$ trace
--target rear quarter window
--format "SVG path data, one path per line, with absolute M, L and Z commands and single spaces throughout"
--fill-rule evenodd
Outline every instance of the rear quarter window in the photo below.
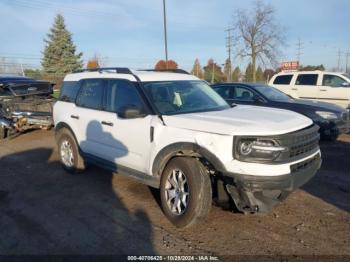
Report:
M 316 74 L 299 74 L 298 76 L 295 84 L 298 85 L 305 85 L 316 86 L 317 84 L 318 75 Z
M 289 85 L 293 76 L 291 75 L 279 75 L 281 76 L 277 76 L 274 81 L 273 84 L 280 85 Z
M 66 102 L 70 102 L 74 103 L 76 99 L 77 94 L 79 90 L 79 86 L 80 86 L 77 81 L 64 81 L 62 86 L 61 89 L 60 96 L 59 100 L 62 101 Z

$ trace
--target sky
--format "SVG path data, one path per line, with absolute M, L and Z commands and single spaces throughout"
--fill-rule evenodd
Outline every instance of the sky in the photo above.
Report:
M 78 51 L 83 52 L 83 58 L 85 62 L 96 54 L 101 57 L 105 66 L 124 66 L 134 68 L 153 68 L 157 61 L 164 58 L 163 10 L 162 0 L 40 0 L 0 0 L 0 15 L 1 19 L 0 34 L 0 56 L 23 64 L 27 67 L 39 67 L 44 45 L 43 40 L 51 27 L 56 14 L 60 13 L 64 16 L 68 30 L 73 34 L 73 39 Z M 342 50 L 341 61 L 341 67 L 345 68 L 345 51 L 350 49 L 350 37 L 349 24 L 350 0 L 266 0 L 262 2 L 271 4 L 275 9 L 276 22 L 282 27 L 286 38 L 286 45 L 282 46 L 282 54 L 279 58 L 280 61 L 296 60 L 298 38 L 302 44 L 301 64 L 323 64 L 330 69 L 338 66 L 338 51 Z M 188 70 L 192 68 L 195 59 L 199 57 L 202 67 L 206 64 L 209 58 L 213 58 L 218 64 L 223 64 L 227 57 L 225 29 L 232 24 L 233 16 L 237 9 L 251 9 L 254 2 L 245 0 L 166 0 L 167 6 L 168 42 L 169 58 L 175 60 L 181 68 Z M 245 67 L 247 59 L 236 58 L 233 61 L 234 66 Z

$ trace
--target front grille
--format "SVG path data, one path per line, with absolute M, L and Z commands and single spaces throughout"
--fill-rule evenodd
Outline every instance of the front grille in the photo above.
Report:
M 288 148 L 288 151 L 281 154 L 280 159 L 286 161 L 291 161 L 299 159 L 306 156 L 310 153 L 315 152 L 319 147 L 319 140 L 320 136 L 318 132 L 319 127 L 316 125 L 295 132 L 280 136 L 277 140 L 280 145 Z
M 320 159 L 320 154 L 317 154 L 317 155 L 310 159 L 308 159 L 304 161 L 297 163 L 291 166 L 291 172 L 294 173 L 302 171 L 308 168 L 309 167 L 317 161 L 317 163 Z

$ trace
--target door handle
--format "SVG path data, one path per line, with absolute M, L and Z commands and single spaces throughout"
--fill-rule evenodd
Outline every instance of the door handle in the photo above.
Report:
M 299 90 L 297 88 L 293 88 L 290 90 Z
M 113 126 L 114 124 L 112 122 L 102 121 L 101 123 L 102 125 Z
M 325 89 L 320 89 L 320 91 L 328 91 Z
M 69 116 L 73 119 L 77 119 L 78 121 L 79 117 L 80 116 L 74 115 Z

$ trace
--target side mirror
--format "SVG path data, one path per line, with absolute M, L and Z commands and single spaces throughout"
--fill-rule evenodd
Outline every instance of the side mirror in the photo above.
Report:
M 127 105 L 123 107 L 122 107 L 117 114 L 120 118 L 128 119 L 139 118 L 145 117 L 147 114 L 141 109 L 134 105 Z
M 344 87 L 350 87 L 350 83 L 348 82 L 344 82 L 344 84 L 343 82 L 341 86 Z
M 254 98 L 254 102 L 259 103 L 265 103 L 265 100 L 259 96 L 255 96 Z

